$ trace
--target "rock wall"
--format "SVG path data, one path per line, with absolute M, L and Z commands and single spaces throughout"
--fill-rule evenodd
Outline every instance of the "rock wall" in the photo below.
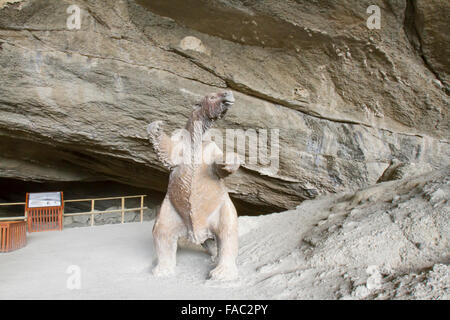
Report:
M 229 88 L 235 93 L 236 103 L 217 128 L 279 129 L 280 154 L 278 172 L 269 172 L 256 165 L 246 164 L 226 181 L 234 200 L 259 210 L 276 210 L 295 207 L 299 202 L 326 193 L 356 189 L 375 183 L 393 160 L 425 164 L 437 169 L 449 164 L 448 77 L 448 36 L 446 14 L 450 3 L 444 0 L 401 0 L 245 1 L 233 0 L 209 1 L 199 0 L 99 1 L 23 0 L 25 1 L 0 1 L 0 177 L 39 181 L 97 181 L 110 180 L 164 192 L 169 174 L 158 161 L 148 142 L 145 127 L 152 120 L 165 120 L 167 133 L 183 126 L 194 103 L 205 94 Z M 368 7 L 373 3 L 381 8 L 381 29 L 369 30 L 366 25 Z M 81 29 L 67 29 L 68 8 L 73 3 L 81 8 Z

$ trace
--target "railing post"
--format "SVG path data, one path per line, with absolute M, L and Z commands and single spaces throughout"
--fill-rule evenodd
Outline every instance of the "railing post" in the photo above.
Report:
M 61 223 L 60 221 L 61 225 L 60 230 L 62 230 L 62 228 L 64 225 L 64 207 L 63 207 L 60 214 L 61 214 L 60 218 L 57 219 L 60 219 Z M 59 212 L 58 213 L 59 215 Z
M 91 201 L 91 212 L 94 212 L 95 206 L 95 201 L 93 198 Z M 91 226 L 94 226 L 94 213 L 92 213 L 91 216 Z
M 125 199 L 123 196 L 121 199 L 121 204 L 122 208 L 120 209 L 122 209 L 121 216 L 121 222 L 123 225 L 124 221 L 124 211 L 125 203 Z
M 140 222 L 143 223 L 143 210 L 144 200 L 144 196 L 141 196 L 141 202 L 140 217 Z

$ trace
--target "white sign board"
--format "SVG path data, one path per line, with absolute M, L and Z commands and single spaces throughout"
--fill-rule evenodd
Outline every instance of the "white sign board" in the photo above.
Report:
M 46 207 L 61 206 L 61 193 L 59 192 L 48 192 L 44 193 L 31 193 L 29 194 L 28 203 L 28 208 Z

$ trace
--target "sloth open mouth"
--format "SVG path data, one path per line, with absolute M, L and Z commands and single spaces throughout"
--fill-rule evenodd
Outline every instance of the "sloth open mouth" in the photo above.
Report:
M 223 93 L 222 101 L 225 106 L 230 106 L 234 104 L 235 100 L 234 96 L 232 92 L 233 91 L 227 91 Z
M 233 101 L 231 101 L 227 100 L 223 102 L 224 105 L 228 107 L 233 105 L 234 103 L 234 98 Z
M 234 96 L 233 96 L 232 92 L 227 92 L 224 96 L 223 100 L 223 104 L 228 107 L 234 104 L 235 100 Z
M 222 104 L 222 109 L 220 113 L 217 117 L 217 119 L 220 119 L 225 116 L 225 115 L 230 107 L 234 104 L 235 100 L 235 99 L 232 92 L 230 91 L 224 93 L 223 96 L 221 104 Z

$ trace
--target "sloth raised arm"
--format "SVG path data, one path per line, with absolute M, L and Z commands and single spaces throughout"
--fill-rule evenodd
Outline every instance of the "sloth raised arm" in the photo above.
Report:
M 233 153 L 232 156 L 233 161 L 226 161 L 224 162 L 220 160 L 216 160 L 213 165 L 214 167 L 215 172 L 219 178 L 225 178 L 230 175 L 236 172 L 240 166 L 240 162 L 238 157 L 237 154 Z
M 150 141 L 152 144 L 154 149 L 157 154 L 159 160 L 169 169 L 171 169 L 177 165 L 172 159 L 171 156 L 175 145 L 169 136 L 165 134 L 162 127 L 163 123 L 162 121 L 154 121 L 147 126 L 147 132 L 149 136 Z
M 232 174 L 236 172 L 240 166 L 241 162 L 238 154 L 234 153 L 225 153 L 225 159 L 223 153 L 218 146 L 214 143 L 210 143 L 207 148 L 211 146 L 213 149 L 211 153 L 213 154 L 213 160 L 212 167 L 213 171 L 218 177 L 223 179 Z

